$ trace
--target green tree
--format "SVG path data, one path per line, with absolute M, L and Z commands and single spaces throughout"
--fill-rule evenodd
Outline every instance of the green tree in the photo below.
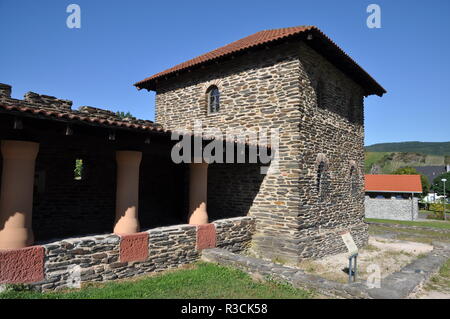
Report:
M 430 183 L 427 177 L 419 173 L 418 173 L 416 169 L 412 167 L 402 167 L 393 172 L 393 174 L 398 175 L 420 175 L 421 179 L 422 187 L 422 195 L 425 196 L 429 193 L 430 187 Z
M 135 119 L 135 118 L 129 111 L 125 112 L 121 111 L 117 111 L 119 112 L 116 112 L 116 116 L 117 116 L 122 119 L 127 118 Z
M 74 178 L 77 180 L 81 180 L 83 176 L 83 160 L 81 159 L 76 159 L 75 164 L 74 174 Z
M 444 195 L 443 188 L 443 182 L 440 180 L 444 179 L 447 179 L 445 187 L 446 190 L 445 194 L 446 192 L 447 199 L 450 195 L 450 172 L 448 172 L 438 176 L 433 180 L 432 189 L 439 195 Z

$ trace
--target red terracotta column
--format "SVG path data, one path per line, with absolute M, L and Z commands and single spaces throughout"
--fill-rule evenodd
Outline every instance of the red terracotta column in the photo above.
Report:
M 138 208 L 139 194 L 139 170 L 142 157 L 142 153 L 133 151 L 116 151 L 117 171 L 116 209 L 116 215 L 114 233 L 119 234 L 131 234 L 139 232 Z
M 22 248 L 33 244 L 33 235 L 31 227 L 32 219 L 33 195 L 35 163 L 39 148 L 39 143 L 21 141 L 3 140 L 1 143 L 1 150 L 3 162 L 0 198 L 0 249 L 13 249 Z
M 208 169 L 208 163 L 191 163 L 190 166 L 189 198 L 189 224 L 203 225 L 208 223 L 207 204 L 207 183 L 208 179 L 207 175 Z

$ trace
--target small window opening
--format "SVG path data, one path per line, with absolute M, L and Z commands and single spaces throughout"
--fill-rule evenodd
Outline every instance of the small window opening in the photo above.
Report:
M 84 176 L 84 164 L 82 159 L 77 159 L 75 160 L 74 175 L 74 180 L 83 180 Z
M 350 172 L 351 193 L 352 196 L 356 196 L 358 193 L 358 176 L 355 167 L 352 166 Z
M 216 113 L 219 111 L 220 107 L 220 92 L 217 86 L 213 86 L 209 87 L 206 93 L 207 93 L 208 113 Z
M 317 189 L 319 202 L 324 202 L 326 198 L 328 189 L 328 181 L 325 162 L 321 161 L 319 165 L 317 171 Z

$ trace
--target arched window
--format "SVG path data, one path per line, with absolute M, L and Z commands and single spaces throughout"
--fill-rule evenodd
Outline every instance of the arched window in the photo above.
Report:
M 317 171 L 317 186 L 316 184 L 317 189 L 319 202 L 324 202 L 327 196 L 328 188 L 328 180 L 326 163 L 322 161 L 318 164 Z
M 317 156 L 315 163 L 316 183 L 316 189 L 318 197 L 318 202 L 324 202 L 330 200 L 330 185 L 329 166 L 329 162 L 325 154 L 319 153 Z
M 320 162 L 320 163 L 317 170 L 317 192 L 320 194 L 322 188 L 323 176 L 325 168 L 325 164 L 324 162 Z
M 355 166 L 352 166 L 350 170 L 350 188 L 351 194 L 352 196 L 356 196 L 358 193 L 358 175 Z
M 320 108 L 325 109 L 325 88 L 324 84 L 322 80 L 319 80 L 316 87 L 316 94 L 317 106 Z
M 213 85 L 208 88 L 206 93 L 207 99 L 208 113 L 215 113 L 219 111 L 220 107 L 220 92 L 217 86 Z

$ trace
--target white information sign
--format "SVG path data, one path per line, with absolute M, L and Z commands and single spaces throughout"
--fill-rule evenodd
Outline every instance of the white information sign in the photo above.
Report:
M 350 256 L 358 253 L 358 248 L 353 239 L 349 231 L 345 233 L 341 234 L 341 236 L 346 246 Z

